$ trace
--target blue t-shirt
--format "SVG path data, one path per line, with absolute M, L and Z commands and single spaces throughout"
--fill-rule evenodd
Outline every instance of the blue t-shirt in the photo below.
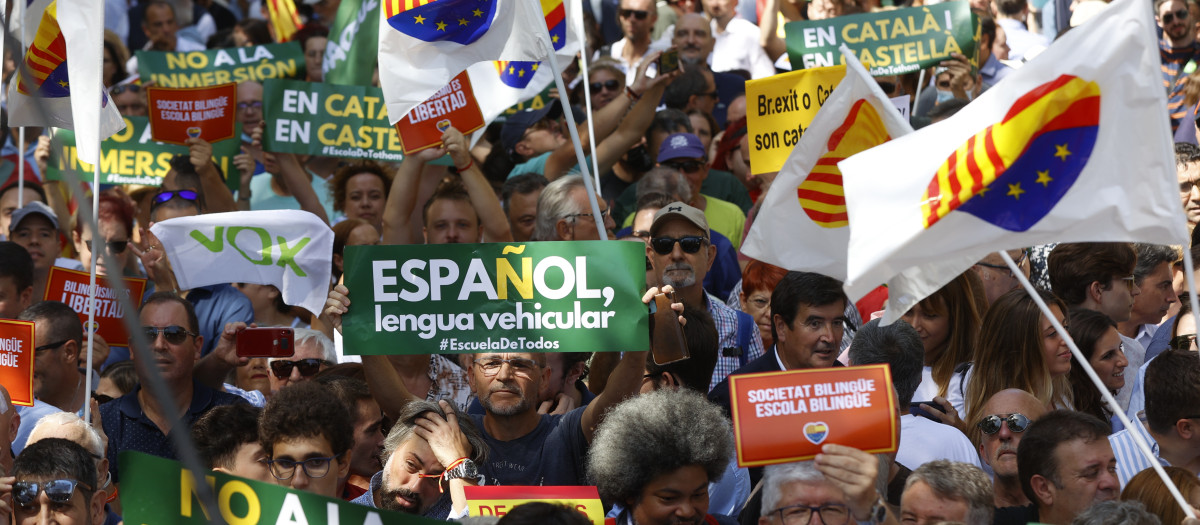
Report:
M 471 415 L 472 419 L 482 434 L 489 448 L 488 460 L 485 465 L 479 465 L 481 473 L 487 477 L 488 484 L 534 486 L 586 485 L 586 458 L 588 443 L 581 426 L 582 415 L 586 407 L 580 407 L 564 415 L 542 415 L 538 426 L 529 434 L 510 441 L 500 441 L 487 434 L 483 415 Z

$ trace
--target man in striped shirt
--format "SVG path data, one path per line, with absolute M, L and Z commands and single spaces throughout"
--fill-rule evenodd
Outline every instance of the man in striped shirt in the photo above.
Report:
M 1200 62 L 1200 43 L 1196 42 L 1195 24 L 1184 0 L 1156 0 L 1155 9 L 1161 36 L 1159 42 L 1163 83 L 1164 89 L 1169 93 L 1168 110 L 1171 120 L 1172 130 L 1176 129 L 1187 111 L 1184 105 L 1183 89 L 1186 83 L 1187 71 L 1194 69 L 1196 64 Z
M 1200 411 L 1200 360 L 1194 352 L 1182 350 L 1166 350 L 1152 361 L 1146 369 L 1145 393 L 1146 403 L 1144 423 L 1145 431 L 1138 424 L 1136 429 L 1125 429 L 1108 437 L 1117 461 L 1117 474 L 1122 487 L 1137 473 L 1151 467 L 1150 460 L 1135 446 L 1132 432 L 1140 432 L 1161 464 L 1181 467 L 1200 474 Z

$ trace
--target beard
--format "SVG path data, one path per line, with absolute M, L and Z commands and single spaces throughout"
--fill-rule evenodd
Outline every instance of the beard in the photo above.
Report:
M 499 416 L 511 416 L 523 413 L 529 410 L 530 403 L 523 389 L 515 383 L 503 383 L 489 390 L 488 394 L 479 398 L 481 404 L 487 412 Z M 501 389 L 513 392 L 520 398 L 516 404 L 505 406 L 496 406 L 491 399 L 492 394 Z
M 404 488 L 395 488 L 397 489 L 384 490 L 380 496 L 379 506 L 383 509 L 411 514 L 421 514 L 424 509 L 424 506 L 420 494 L 414 492 Z M 397 500 L 403 498 L 414 505 L 410 508 L 399 504 Z
M 665 285 L 670 285 L 677 290 L 688 287 L 696 284 L 696 277 L 694 269 L 691 265 L 685 262 L 680 262 L 669 265 L 663 270 L 662 283 Z M 675 271 L 681 271 L 688 272 L 683 276 L 671 276 L 670 274 Z

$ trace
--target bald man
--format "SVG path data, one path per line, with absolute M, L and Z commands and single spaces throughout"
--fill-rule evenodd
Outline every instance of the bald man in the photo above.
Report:
M 1026 391 L 1017 389 L 1007 389 L 995 394 L 985 403 L 982 413 L 984 417 L 969 434 L 975 437 L 981 459 L 991 467 L 995 474 L 993 488 L 996 507 L 1024 506 L 1030 503 L 1023 491 L 1017 474 L 1017 448 L 1027 426 L 1045 414 L 1047 408 L 1035 397 Z

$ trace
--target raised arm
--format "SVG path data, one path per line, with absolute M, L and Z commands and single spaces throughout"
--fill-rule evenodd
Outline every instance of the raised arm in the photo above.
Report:
M 232 193 L 226 185 L 212 158 L 213 150 L 211 144 L 199 138 L 189 138 L 186 142 L 189 148 L 189 160 L 195 167 L 201 182 L 201 188 L 205 196 L 206 212 L 223 212 L 236 211 L 236 205 Z
M 469 145 L 463 134 L 451 126 L 442 136 L 443 145 L 459 172 L 472 204 L 483 227 L 483 242 L 509 242 L 513 240 L 508 221 L 497 195 L 470 154 Z
M 786 42 L 778 36 L 778 30 L 780 3 L 781 0 L 766 0 L 763 12 L 759 20 L 760 28 L 760 44 L 771 60 L 774 61 L 787 52 Z
M 382 216 L 381 245 L 404 245 L 413 243 L 411 221 L 412 212 L 415 208 L 421 174 L 425 164 L 429 161 L 434 160 L 445 154 L 444 148 L 431 148 L 412 155 L 405 156 L 400 165 L 392 184 Z
M 667 85 L 681 73 L 677 71 L 645 81 L 646 88 L 637 102 L 622 121 L 616 131 L 597 145 L 596 157 L 599 173 L 606 173 L 632 147 L 642 138 L 653 120 L 657 106 Z M 660 53 L 655 53 L 642 62 L 651 62 Z

